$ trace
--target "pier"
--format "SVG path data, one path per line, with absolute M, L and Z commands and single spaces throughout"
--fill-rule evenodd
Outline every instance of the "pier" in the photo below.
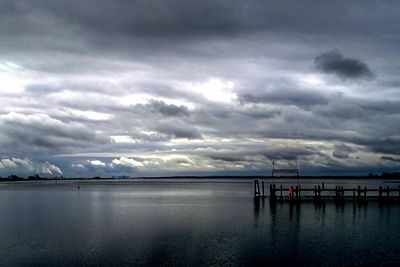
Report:
M 358 201 L 362 201 L 375 200 L 384 202 L 385 201 L 400 201 L 400 185 L 396 188 L 392 188 L 380 186 L 377 188 L 368 188 L 365 186 L 359 186 L 351 188 L 343 188 L 345 186 L 337 185 L 333 188 L 329 188 L 323 183 L 310 188 L 304 188 L 300 185 L 284 187 L 281 185 L 278 186 L 273 183 L 269 183 L 269 196 L 266 195 L 265 185 L 265 181 L 254 180 L 254 199 L 258 200 L 267 198 L 271 201 L 294 201 L 298 202 L 307 200 L 320 201 L 326 200 L 343 201 L 347 200 Z

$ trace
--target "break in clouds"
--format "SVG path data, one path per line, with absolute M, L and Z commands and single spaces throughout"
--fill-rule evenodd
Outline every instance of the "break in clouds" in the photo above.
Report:
M 400 169 L 400 82 L 399 78 L 400 6 L 396 1 L 323 1 L 312 3 L 300 1 L 102 1 L 0 1 L 0 177 L 10 174 L 79 177 L 126 175 L 132 176 L 269 174 L 272 160 L 283 163 L 297 159 L 303 174 L 341 174 L 395 171 Z

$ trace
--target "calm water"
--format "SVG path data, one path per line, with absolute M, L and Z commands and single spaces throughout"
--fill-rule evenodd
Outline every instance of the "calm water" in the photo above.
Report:
M 400 204 L 380 205 L 376 202 L 360 205 L 350 202 L 340 205 L 330 202 L 323 204 L 303 203 L 297 206 L 284 203 L 272 205 L 268 202 L 257 204 L 252 200 L 252 180 L 160 180 L 138 181 L 81 182 L 79 192 L 75 182 L 43 182 L 11 184 L 0 184 L 0 266 L 197 266 L 202 265 L 255 266 L 259 265 L 268 266 L 400 266 Z M 365 184 L 369 187 L 388 186 L 398 186 L 399 182 L 369 181 L 349 181 L 339 181 L 349 186 Z M 299 181 L 305 186 L 315 185 L 316 181 Z M 284 183 L 290 182 L 281 180 L 275 182 Z

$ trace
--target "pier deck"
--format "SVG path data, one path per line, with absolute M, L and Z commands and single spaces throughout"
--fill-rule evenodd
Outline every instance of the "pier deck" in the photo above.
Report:
M 361 201 L 373 200 L 384 201 L 400 201 L 400 185 L 396 188 L 392 188 L 379 186 L 379 188 L 370 188 L 358 186 L 359 187 L 348 188 L 338 185 L 333 188 L 325 188 L 324 182 L 320 185 L 315 185 L 314 188 L 303 188 L 301 185 L 291 186 L 284 188 L 281 184 L 278 188 L 275 184 L 269 184 L 269 196 L 266 195 L 264 180 L 260 184 L 259 180 L 254 180 L 254 200 L 268 198 L 272 201 L 279 200 L 299 201 L 306 200 L 312 200 L 316 201 L 329 200 L 342 201 L 346 200 Z

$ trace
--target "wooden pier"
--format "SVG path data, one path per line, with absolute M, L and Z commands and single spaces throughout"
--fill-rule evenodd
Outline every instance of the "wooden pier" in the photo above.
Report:
M 333 188 L 325 188 L 324 182 L 320 185 L 315 185 L 314 188 L 303 188 L 301 185 L 291 186 L 284 188 L 281 184 L 279 187 L 274 183 L 269 184 L 269 196 L 266 195 L 265 188 L 265 181 L 254 180 L 254 199 L 256 200 L 268 198 L 272 201 L 282 201 L 286 200 L 293 201 L 311 200 L 318 201 L 328 200 L 343 201 L 347 200 L 360 201 L 374 200 L 383 201 L 400 201 L 400 185 L 396 188 L 392 188 L 379 186 L 379 188 L 370 188 L 358 186 L 357 188 L 345 188 L 342 186 L 338 185 Z

